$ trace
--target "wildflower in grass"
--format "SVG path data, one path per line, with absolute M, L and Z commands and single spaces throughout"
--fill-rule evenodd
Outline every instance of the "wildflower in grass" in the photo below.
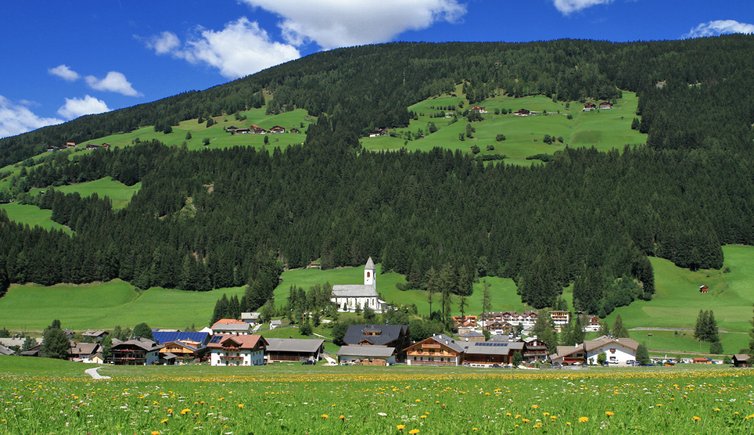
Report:
M 188 408 L 185 408 L 180 411 L 180 415 L 185 415 L 190 413 L 192 411 Z
M 421 399 L 416 399 L 415 401 L 416 403 L 420 403 L 421 401 Z
M 553 421 L 556 421 L 558 417 L 554 415 L 553 415 L 551 417 L 550 415 L 550 419 Z
M 530 407 L 533 409 L 538 409 L 539 407 L 539 405 L 535 404 Z
M 579 423 L 585 423 L 589 422 L 589 417 L 583 416 L 582 416 L 578 418 Z
M 345 420 L 345 416 L 343 415 L 341 415 L 337 418 L 342 421 Z
M 607 417 L 611 417 L 615 415 L 616 414 L 612 411 L 606 411 L 605 414 Z
M 715 412 L 720 412 L 720 408 L 717 408 L 717 407 L 712 410 Z
M 700 421 L 701 419 L 701 417 L 695 415 L 695 416 L 692 417 L 692 420 L 696 422 Z
M 419 417 L 422 419 L 426 419 L 427 417 L 428 416 L 424 414 Z
M 754 414 L 750 414 L 743 418 L 748 421 L 749 420 L 750 420 L 754 419 Z
M 398 424 L 396 427 L 397 430 L 399 431 L 403 431 L 405 429 L 405 425 L 403 424 Z
M 476 427 L 474 427 L 473 426 L 472 431 L 473 431 L 475 432 L 480 430 Z
M 172 408 L 168 408 L 167 413 L 172 415 L 174 411 L 173 410 Z
M 151 435 L 160 435 L 160 432 L 158 431 L 151 431 Z
M 410 435 L 414 435 L 419 433 L 421 431 L 418 429 L 413 429 L 408 432 Z
M 166 424 L 170 421 L 169 420 L 168 418 L 164 418 L 161 420 L 161 424 Z
M 246 405 L 242 403 L 238 403 L 240 404 L 237 404 L 238 409 L 243 409 L 245 406 Z
M 329 417 L 329 415 L 327 414 L 322 414 L 321 417 L 323 419 L 328 419 Z
M 533 428 L 538 429 L 540 429 L 542 427 L 542 423 L 541 422 L 537 422 L 533 427 Z
M 530 422 L 530 420 L 526 418 L 523 418 L 522 421 L 522 423 L 526 424 Z

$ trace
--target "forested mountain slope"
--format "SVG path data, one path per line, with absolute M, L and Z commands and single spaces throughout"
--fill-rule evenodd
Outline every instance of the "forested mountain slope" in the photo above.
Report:
M 191 93 L 109 114 L 90 117 L 0 141 L 3 161 L 10 162 L 30 154 L 43 142 L 88 138 L 149 124 L 164 125 L 204 114 L 232 113 L 259 103 L 263 91 L 273 94 L 267 110 L 282 111 L 302 107 L 319 118 L 308 130 L 306 144 L 268 153 L 242 148 L 194 152 L 151 143 L 69 159 L 55 159 L 27 173 L 28 188 L 110 177 L 130 185 L 140 181 L 143 185 L 126 209 L 114 212 L 107 200 L 52 192 L 28 200 L 53 211 L 53 219 L 71 228 L 75 235 L 24 228 L 0 216 L 1 260 L 11 282 L 84 282 L 119 277 L 143 288 L 154 285 L 201 290 L 251 282 L 256 309 L 272 294 L 281 266 L 298 267 L 320 257 L 325 265 L 359 265 L 370 254 L 387 269 L 405 273 L 414 288 L 438 279 L 458 294 L 468 293 L 473 278 L 490 274 L 515 278 L 524 301 L 536 307 L 552 306 L 564 286 L 574 281 L 576 308 L 601 315 L 638 297 L 650 299 L 655 287 L 648 255 L 661 256 L 687 268 L 722 266 L 721 243 L 754 243 L 754 162 L 751 149 L 754 107 L 754 37 L 732 36 L 709 39 L 631 44 L 579 41 L 515 44 L 392 44 L 339 50 L 318 54 L 200 93 Z M 445 151 L 371 153 L 359 148 L 359 136 L 375 127 L 407 125 L 409 104 L 449 90 L 463 81 L 470 101 L 479 101 L 500 88 L 511 95 L 545 94 L 554 99 L 612 98 L 623 89 L 638 92 L 642 132 L 648 132 L 648 147 L 603 153 L 590 150 L 564 150 L 550 164 L 529 168 L 482 164 L 467 155 Z

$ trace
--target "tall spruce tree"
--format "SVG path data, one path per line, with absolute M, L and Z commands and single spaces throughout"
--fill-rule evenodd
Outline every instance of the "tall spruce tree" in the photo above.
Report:
M 620 315 L 617 315 L 612 329 L 612 336 L 616 338 L 628 338 L 629 334 L 628 330 L 624 327 L 622 319 Z

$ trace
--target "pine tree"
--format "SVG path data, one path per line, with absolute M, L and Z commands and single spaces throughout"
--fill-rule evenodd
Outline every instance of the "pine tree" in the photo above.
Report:
M 713 310 L 709 310 L 707 320 L 705 324 L 704 336 L 706 341 L 713 343 L 719 341 L 719 333 Z
M 483 283 L 483 287 L 482 310 L 482 317 L 485 322 L 485 330 L 486 328 L 486 318 L 485 320 L 486 315 L 491 309 L 491 298 L 489 286 L 488 282 L 485 280 Z
M 583 326 L 581 321 L 581 317 L 577 314 L 573 316 L 575 318 L 573 324 L 571 331 L 572 339 L 575 344 L 583 343 L 585 339 L 585 334 Z
M 142 323 L 137 324 L 134 328 L 132 333 L 134 337 L 148 339 L 152 340 L 153 338 L 152 331 L 150 327 L 146 323 L 142 322 Z
M 639 364 L 644 365 L 650 364 L 651 362 L 649 355 L 648 350 L 645 344 L 643 343 L 638 346 L 636 353 L 636 360 Z
M 628 330 L 624 327 L 622 319 L 620 315 L 617 315 L 612 330 L 613 337 L 618 338 L 628 338 L 629 334 Z
M 602 336 L 608 336 L 610 335 L 610 331 L 608 323 L 605 321 L 601 321 L 600 324 L 600 329 L 599 334 Z
M 101 344 L 103 359 L 106 362 L 110 360 L 112 352 L 111 353 L 112 343 L 112 339 L 110 335 L 108 335 L 102 340 Z
M 706 312 L 700 309 L 697 319 L 695 327 L 694 336 L 697 340 L 703 340 L 704 331 L 703 331 L 706 320 Z
M 66 359 L 68 358 L 68 353 L 70 348 L 70 344 L 67 336 L 63 330 L 59 328 L 48 328 L 44 333 L 41 351 L 42 355 L 49 358 Z
M 711 343 L 710 348 L 710 353 L 713 354 L 718 355 L 723 354 L 723 347 L 720 341 L 716 340 Z

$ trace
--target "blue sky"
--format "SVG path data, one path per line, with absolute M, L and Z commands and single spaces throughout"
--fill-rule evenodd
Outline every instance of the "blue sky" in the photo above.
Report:
M 5 61 L 0 77 L 0 138 L 92 113 L 99 113 L 150 101 L 188 90 L 208 88 L 280 63 L 323 50 L 346 46 L 393 41 L 527 41 L 573 38 L 619 41 L 670 39 L 726 33 L 754 33 L 754 5 L 748 0 L 320 0 L 28 0 L 4 3 L 0 21 L 0 54 Z

